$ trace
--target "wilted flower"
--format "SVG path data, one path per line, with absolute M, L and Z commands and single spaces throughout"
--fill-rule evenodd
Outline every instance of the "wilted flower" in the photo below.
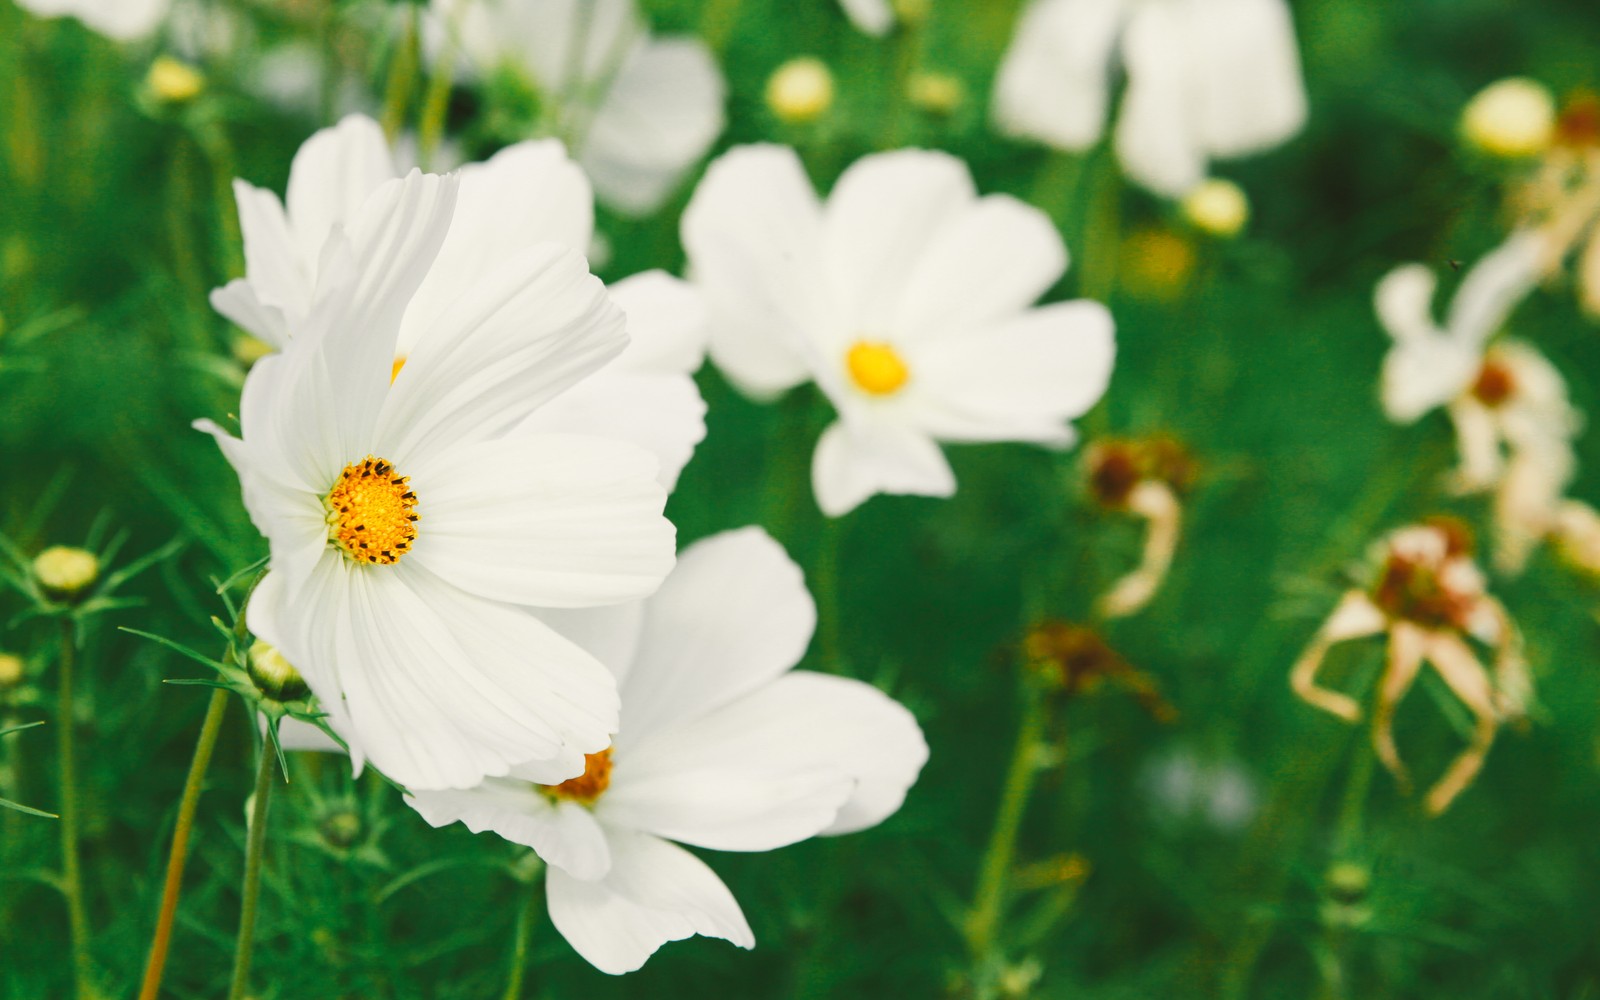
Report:
M 202 420 L 239 473 L 246 507 L 271 546 L 270 568 L 248 604 L 249 629 L 292 661 L 351 748 L 358 768 L 365 756 L 397 780 L 417 788 L 464 786 L 528 761 L 541 761 L 552 781 L 578 772 L 583 754 L 604 749 L 617 723 L 614 684 L 598 662 L 535 618 L 528 606 L 574 607 L 632 599 L 652 591 L 671 566 L 672 528 L 660 515 L 665 496 L 648 452 L 617 441 L 519 428 L 530 414 L 623 351 L 623 317 L 574 252 L 547 244 L 491 260 L 451 305 L 422 317 L 407 309 L 452 226 L 457 180 L 416 173 L 381 185 L 325 243 L 310 305 L 281 352 L 251 369 L 240 406 L 241 440 Z M 415 340 L 397 364 L 403 322 L 416 318 Z
M 1089 627 L 1057 621 L 1044 621 L 1033 627 L 1025 639 L 1022 651 L 1028 669 L 1050 689 L 1070 698 L 1093 694 L 1108 685 L 1130 693 L 1158 721 L 1169 722 L 1177 717 L 1176 709 L 1165 699 L 1153 678 L 1133 666 L 1107 644 L 1097 631 Z
M 1095 443 L 1088 449 L 1085 460 L 1090 495 L 1103 507 L 1142 518 L 1148 523 L 1140 565 L 1121 579 L 1096 603 L 1100 613 L 1109 619 L 1138 613 L 1154 597 L 1170 568 L 1180 536 L 1182 511 L 1181 498 L 1192 485 L 1196 467 L 1186 448 L 1169 437 L 1157 436 L 1140 440 L 1108 440 Z
M 799 56 L 791 59 L 779 66 L 768 79 L 765 94 L 767 105 L 781 121 L 797 124 L 814 121 L 825 113 L 833 103 L 834 83 L 832 74 L 825 63 L 812 56 Z
M 1508 200 L 1518 227 L 1536 233 L 1541 242 L 1541 275 L 1559 274 L 1571 258 L 1580 305 L 1592 316 L 1600 316 L 1600 97 L 1585 92 L 1570 97 L 1556 118 L 1553 137 L 1530 171 L 1513 181 Z
M 978 196 L 964 162 L 942 153 L 910 149 L 864 157 L 844 172 L 825 205 L 819 202 L 794 151 L 779 146 L 746 146 L 730 151 L 712 164 L 686 210 L 682 229 L 692 278 L 705 293 L 711 314 L 713 360 L 736 384 L 754 396 L 780 393 L 810 378 L 832 402 L 840 418 L 824 432 L 813 458 L 812 481 L 820 508 L 830 516 L 841 516 L 875 493 L 951 496 L 957 483 L 937 442 L 1022 441 L 1064 446 L 1075 440 L 1068 422 L 1092 407 L 1106 389 L 1115 355 L 1112 319 L 1101 304 L 1085 300 L 1029 308 L 1061 275 L 1068 259 L 1059 235 L 1045 214 L 1006 195 Z
M 1281 0 L 1210 0 L 1204 4 L 1162 0 L 1033 0 L 1022 16 L 995 85 L 994 116 L 1001 131 L 1074 152 L 1098 143 L 1105 129 L 1115 63 L 1119 58 L 1128 78 L 1113 142 L 1127 176 L 1161 195 L 1178 198 L 1205 178 L 1210 159 L 1242 156 L 1272 148 L 1297 133 L 1306 119 L 1306 98 L 1288 5 Z
M 550 620 L 613 668 L 623 696 L 622 724 L 611 747 L 589 755 L 583 776 L 555 785 L 516 770 L 470 790 L 418 792 L 407 800 L 436 827 L 456 822 L 532 847 L 549 865 L 547 889 L 551 921 L 579 954 L 604 972 L 618 974 L 639 968 L 664 942 L 701 934 L 753 948 L 754 938 L 736 901 L 708 866 L 672 841 L 715 850 L 767 851 L 818 835 L 853 832 L 878 824 L 897 810 L 927 757 L 927 747 L 911 713 L 873 687 L 852 679 L 791 670 L 807 649 L 815 624 L 815 608 L 797 566 L 758 528 L 723 533 L 689 547 L 658 594 L 643 603 L 557 615 Z
M 1183 196 L 1181 207 L 1184 217 L 1199 230 L 1211 236 L 1228 239 L 1238 235 L 1249 220 L 1250 208 L 1248 198 L 1238 185 L 1224 179 L 1212 178 L 1201 182 Z
M 19 7 L 41 17 L 71 16 L 76 18 L 95 31 L 119 41 L 130 41 L 142 38 L 153 33 L 167 13 L 171 0 L 17 0 Z
M 1439 815 L 1478 774 L 1501 721 L 1524 717 L 1531 697 L 1531 685 L 1515 628 L 1501 604 L 1486 593 L 1483 575 L 1471 558 L 1466 530 L 1455 522 L 1440 521 L 1399 528 L 1374 548 L 1375 575 L 1366 587 L 1347 592 L 1291 670 L 1291 687 L 1307 703 L 1355 724 L 1363 713 L 1356 699 L 1318 685 L 1317 676 L 1329 649 L 1338 643 L 1378 635 L 1387 635 L 1387 662 L 1377 685 L 1372 712 L 1372 738 L 1379 759 L 1403 787 L 1409 786 L 1409 775 L 1398 755 L 1392 729 L 1396 708 L 1426 663 L 1432 665 L 1451 692 L 1475 718 L 1471 740 L 1425 796 L 1428 812 Z M 1494 654 L 1493 672 L 1483 665 L 1468 638 L 1490 646 Z
M 100 575 L 100 563 L 94 553 L 82 548 L 57 545 L 42 550 L 33 560 L 31 568 L 34 579 L 45 596 L 58 602 L 70 602 L 94 585 Z
M 1472 98 L 1462 112 L 1461 133 L 1472 146 L 1492 155 L 1511 158 L 1536 155 L 1547 148 L 1555 132 L 1556 114 L 1554 97 L 1544 85 L 1528 78 L 1514 77 L 1500 80 L 1486 87 Z
M 653 38 L 633 0 L 432 0 L 433 21 L 444 37 L 434 48 L 442 53 L 454 46 L 465 58 L 465 69 L 481 77 L 504 68 L 525 77 L 542 104 L 545 131 L 566 141 L 605 203 L 628 214 L 645 214 L 658 208 L 678 185 L 689 168 L 706 153 L 723 129 L 725 80 L 703 41 L 692 37 Z

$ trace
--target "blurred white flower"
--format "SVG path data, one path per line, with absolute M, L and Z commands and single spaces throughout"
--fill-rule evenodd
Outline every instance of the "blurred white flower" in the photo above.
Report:
M 856 28 L 868 34 L 880 37 L 887 34 L 894 24 L 895 12 L 889 0 L 839 0 L 840 5 L 851 22 Z
M 1188 748 L 1180 748 L 1155 758 L 1144 768 L 1143 785 L 1155 814 L 1168 823 L 1200 823 L 1222 833 L 1237 833 L 1252 821 L 1260 807 L 1259 781 L 1237 761 L 1204 759 Z
M 1114 66 L 1119 56 L 1128 80 L 1113 140 L 1127 176 L 1155 192 L 1176 199 L 1204 179 L 1210 159 L 1242 156 L 1272 148 L 1297 133 L 1306 119 L 1306 98 L 1288 5 L 1281 0 L 1033 0 L 1022 16 L 996 80 L 993 114 L 1001 131 L 1075 152 L 1097 144 L 1105 130 Z
M 1291 689 L 1308 703 L 1352 723 L 1360 722 L 1363 710 L 1352 696 L 1320 686 L 1316 678 L 1332 645 L 1381 634 L 1387 637 L 1387 662 L 1377 684 L 1372 711 L 1372 740 L 1379 759 L 1403 787 L 1409 787 L 1409 774 L 1399 755 L 1392 730 L 1396 709 L 1426 663 L 1431 664 L 1450 691 L 1473 716 L 1474 730 L 1469 742 L 1424 797 L 1428 813 L 1441 814 L 1478 774 L 1502 720 L 1523 718 L 1532 699 L 1531 683 L 1518 634 L 1503 606 L 1486 592 L 1484 577 L 1470 556 L 1465 530 L 1449 521 L 1408 526 L 1392 533 L 1374 547 L 1375 575 L 1369 587 L 1348 591 L 1290 671 Z M 1484 667 L 1468 638 L 1493 648 L 1494 669 Z
M 437 55 L 457 48 L 463 70 L 481 77 L 506 66 L 526 76 L 544 102 L 550 133 L 568 142 L 603 202 L 621 212 L 640 216 L 654 211 L 674 192 L 690 168 L 705 155 L 724 127 L 725 82 L 710 50 L 694 37 L 653 38 L 633 0 L 432 0 L 432 49 Z
M 1547 148 L 1555 133 L 1556 113 L 1554 97 L 1542 83 L 1526 78 L 1514 77 L 1500 80 L 1486 87 L 1472 98 L 1463 110 L 1460 125 L 1463 138 L 1477 148 L 1492 155 L 1511 158 L 1536 155 Z
M 143 38 L 153 33 L 167 14 L 171 0 L 17 0 L 18 6 L 39 17 L 73 16 L 93 30 L 117 41 L 131 41 Z
M 291 324 L 300 323 L 310 307 L 322 247 L 334 228 L 348 226 L 374 190 L 399 173 L 377 122 L 362 116 L 351 116 L 304 142 L 291 165 L 286 209 L 275 195 L 238 180 L 234 185 L 245 243 L 247 275 L 212 293 L 216 309 L 259 338 L 281 348 Z M 690 375 L 702 363 L 708 327 L 699 294 L 685 283 L 656 271 L 614 283 L 609 292 L 628 317 L 629 347 L 599 373 L 574 385 L 530 418 L 530 429 L 600 434 L 629 440 L 652 449 L 661 460 L 661 481 L 670 488 L 704 434 L 705 405 Z M 421 333 L 498 261 L 552 242 L 583 252 L 593 234 L 592 192 L 582 172 L 555 139 L 512 145 L 485 162 L 461 167 L 459 199 L 443 245 L 405 311 L 397 344 L 396 365 L 410 354 Z
M 910 150 L 866 156 L 844 172 L 825 206 L 819 202 L 794 151 L 780 146 L 749 146 L 733 150 L 713 163 L 685 211 L 682 231 L 692 279 L 703 289 L 711 313 L 711 357 L 732 380 L 751 395 L 776 394 L 807 380 L 815 381 L 837 409 L 840 419 L 825 431 L 814 455 L 812 478 L 819 505 L 830 516 L 841 515 L 876 493 L 949 496 L 957 484 L 937 442 L 1025 441 L 1064 446 L 1075 440 L 1068 422 L 1094 405 L 1107 387 L 1114 358 L 1113 320 L 1101 304 L 1082 300 L 1029 308 L 1066 268 L 1066 250 L 1045 214 L 1008 196 L 979 197 L 964 162 L 944 153 Z
M 401 783 L 418 788 L 465 786 L 532 760 L 554 781 L 578 772 L 583 754 L 604 748 L 617 724 L 615 684 L 597 660 L 535 618 L 530 608 L 600 605 L 650 594 L 672 565 L 673 527 L 660 515 L 665 498 L 652 456 L 635 446 L 596 437 L 532 432 L 520 427 L 532 413 L 626 347 L 623 317 L 575 252 L 547 243 L 493 260 L 451 304 L 416 324 L 404 365 L 395 362 L 407 308 L 451 230 L 458 180 L 416 173 L 381 184 L 324 241 L 309 307 L 291 323 L 285 348 L 252 368 L 240 404 L 241 439 L 203 420 L 239 474 L 246 507 L 270 546 L 270 568 L 248 605 L 248 626 L 298 668 L 336 729 L 349 740 L 358 769 L 365 757 Z
M 622 725 L 611 749 L 590 756 L 585 775 L 554 787 L 519 770 L 470 790 L 415 792 L 408 802 L 435 827 L 457 822 L 533 848 L 548 864 L 548 905 L 553 924 L 585 960 L 611 975 L 636 970 L 665 942 L 700 934 L 752 948 L 755 940 L 736 901 L 708 866 L 671 841 L 714 850 L 767 851 L 818 835 L 853 832 L 878 824 L 898 809 L 927 758 L 927 747 L 912 714 L 877 689 L 857 680 L 792 670 L 809 645 L 817 614 L 800 572 L 778 544 L 756 527 L 719 534 L 688 547 L 659 593 L 642 603 L 549 616 L 550 621 L 614 669 L 622 695 Z

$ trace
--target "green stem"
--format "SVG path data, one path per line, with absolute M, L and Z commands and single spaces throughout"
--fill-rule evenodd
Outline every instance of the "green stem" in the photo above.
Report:
M 60 786 L 60 828 L 63 871 L 62 884 L 68 905 L 76 996 L 81 1000 L 92 998 L 88 922 L 84 905 L 79 852 L 78 797 L 74 737 L 74 666 L 76 646 L 75 627 L 71 617 L 61 617 L 61 648 L 57 728 Z
M 416 8 L 412 7 L 408 15 L 404 32 L 390 63 L 381 122 L 384 133 L 391 145 L 403 126 L 419 64 L 417 17 Z
M 1369 794 L 1376 756 L 1368 742 L 1366 730 L 1358 730 L 1353 740 L 1353 756 L 1348 774 L 1340 811 L 1337 833 L 1338 852 L 1342 855 L 1347 854 L 1356 848 L 1362 839 L 1366 804 Z
M 531 882 L 522 907 L 519 912 L 514 935 L 513 949 L 506 989 L 502 1000 L 521 1000 L 524 974 L 534 926 L 537 922 L 538 905 L 542 897 L 540 878 L 534 878 Z
M 819 648 L 823 669 L 833 673 L 841 673 L 843 666 L 843 648 L 841 636 L 841 605 L 839 589 L 839 556 L 844 528 L 843 517 L 829 517 L 825 515 L 819 545 L 815 581 L 818 610 L 818 630 Z
M 1017 740 L 1007 773 L 993 831 L 982 862 L 972 910 L 967 922 L 966 933 L 970 955 L 975 965 L 981 965 L 991 956 L 1002 919 L 1011 871 L 1022 820 L 1038 769 L 1038 753 L 1047 719 L 1046 698 L 1030 680 L 1023 681 L 1023 705 Z
M 419 164 L 424 170 L 432 169 L 432 161 L 443 134 L 453 80 L 453 73 L 456 54 L 453 42 L 446 42 L 444 49 L 439 55 L 429 80 L 419 125 L 418 140 L 418 152 Z
M 728 41 L 738 20 L 742 0 L 708 0 L 702 15 L 700 35 L 715 54 L 720 56 L 725 52 Z
M 1083 248 L 1080 293 L 1083 297 L 1103 302 L 1108 301 L 1115 287 L 1120 253 L 1121 191 L 1122 179 L 1118 163 L 1108 150 L 1101 150 L 1099 168 L 1089 180 L 1090 202 L 1084 214 L 1084 229 L 1078 244 Z
M 263 741 L 260 748 L 250 821 L 235 961 L 229 1000 L 243 1000 L 247 992 L 266 835 L 268 805 L 277 759 L 270 745 Z
M 157 1000 L 170 943 L 171 933 L 188 853 L 188 843 L 205 777 L 218 736 L 227 703 L 227 692 L 217 689 L 212 694 L 180 801 L 168 863 L 159 915 L 138 1000 Z

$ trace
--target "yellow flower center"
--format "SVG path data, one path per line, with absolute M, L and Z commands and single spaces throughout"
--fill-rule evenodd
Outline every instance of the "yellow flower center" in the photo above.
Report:
M 909 368 L 893 347 L 886 343 L 862 340 L 853 345 L 847 354 L 846 363 L 851 378 L 860 389 L 872 395 L 883 396 L 891 395 L 901 389 L 909 379 Z
M 416 495 L 408 487 L 408 477 L 398 475 L 390 462 L 370 455 L 360 462 L 347 465 L 325 499 L 330 542 L 341 548 L 351 560 L 372 564 L 393 564 L 410 549 L 416 538 Z
M 612 770 L 611 747 L 585 756 L 585 770 L 583 774 L 556 785 L 545 785 L 539 786 L 550 798 L 574 801 L 584 805 L 592 805 L 609 787 Z
M 396 380 L 407 361 L 407 357 L 403 355 L 396 357 L 392 363 L 391 376 L 391 384 Z

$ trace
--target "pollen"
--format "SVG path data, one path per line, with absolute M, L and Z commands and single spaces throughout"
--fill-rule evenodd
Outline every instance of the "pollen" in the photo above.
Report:
M 540 786 L 545 794 L 554 799 L 574 801 L 584 805 L 592 805 L 609 787 L 613 765 L 610 747 L 599 752 L 585 755 L 585 773 L 558 784 Z
M 897 351 L 887 343 L 862 340 L 851 346 L 845 361 L 853 383 L 866 393 L 877 396 L 887 396 L 899 391 L 909 379 L 909 369 Z
M 388 461 L 370 455 L 361 461 L 347 465 L 325 499 L 330 543 L 343 550 L 347 557 L 357 562 L 378 565 L 393 564 L 412 547 L 417 534 L 416 494 L 410 489 L 408 477 L 400 476 Z

